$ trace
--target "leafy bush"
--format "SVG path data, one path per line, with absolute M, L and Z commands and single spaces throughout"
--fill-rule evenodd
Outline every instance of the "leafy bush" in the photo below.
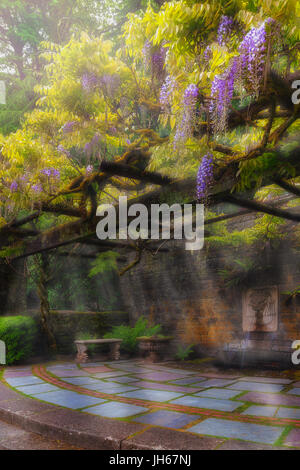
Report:
M 186 360 L 193 352 L 193 345 L 194 347 L 193 343 L 192 345 L 185 347 L 179 345 L 177 352 L 175 356 L 178 359 L 182 361 Z
M 25 359 L 33 355 L 36 338 L 38 329 L 36 323 L 33 318 L 21 316 L 12 316 L 8 317 L 4 317 L 0 318 L 0 339 L 6 343 L 6 361 L 7 365 L 13 364 Z
M 147 337 L 157 335 L 161 332 L 161 325 L 157 325 L 149 326 L 146 317 L 141 316 L 137 321 L 133 327 L 122 325 L 114 327 L 111 332 L 105 334 L 103 338 L 119 338 L 123 340 L 121 345 L 121 349 L 128 353 L 132 354 L 136 352 L 138 344 L 137 339 L 139 337 L 145 336 Z

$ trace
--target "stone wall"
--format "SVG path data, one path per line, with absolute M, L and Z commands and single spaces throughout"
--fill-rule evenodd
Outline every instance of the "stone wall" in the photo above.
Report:
M 300 263 L 289 242 L 281 243 L 275 248 L 268 247 L 258 247 L 254 253 L 250 248 L 201 250 L 196 252 L 185 251 L 183 241 L 172 241 L 163 246 L 169 248 L 169 253 L 160 253 L 154 257 L 150 254 L 144 254 L 142 262 L 124 276 L 121 282 L 126 308 L 130 313 L 130 322 L 133 323 L 141 315 L 146 315 L 154 322 L 162 324 L 166 333 L 174 336 L 172 351 L 176 351 L 179 344 L 187 345 L 194 344 L 198 355 L 214 355 L 227 343 L 235 343 L 246 339 L 256 343 L 261 347 L 270 341 L 276 350 L 276 343 L 282 350 L 295 339 L 300 339 L 300 302 L 298 297 L 287 303 L 288 297 L 284 292 L 294 290 L 300 283 Z M 243 331 L 242 299 L 245 292 L 250 288 L 264 287 L 276 286 L 278 290 L 278 326 L 276 331 L 269 332 L 259 331 L 247 332 Z M 235 259 L 245 260 L 250 254 L 259 264 L 259 268 L 246 274 L 242 271 L 241 278 L 229 287 L 222 276 L 222 269 L 233 264 Z M 232 222 L 232 228 L 250 225 L 253 219 L 251 215 Z

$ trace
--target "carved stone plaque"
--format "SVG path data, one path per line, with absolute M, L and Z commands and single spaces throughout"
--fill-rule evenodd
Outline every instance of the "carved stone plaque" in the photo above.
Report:
M 277 287 L 265 287 L 263 288 L 253 288 L 246 291 L 243 297 L 243 331 L 251 332 L 255 331 L 268 332 L 273 332 L 278 330 L 278 291 Z

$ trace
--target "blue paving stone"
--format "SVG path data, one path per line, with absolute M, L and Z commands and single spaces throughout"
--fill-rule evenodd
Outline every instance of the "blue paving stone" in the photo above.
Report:
M 281 392 L 284 387 L 283 385 L 272 384 L 258 383 L 244 381 L 240 381 L 236 383 L 227 388 L 232 389 L 244 391 L 264 392 L 271 393 L 276 393 Z
M 98 384 L 99 382 L 99 380 L 95 378 L 93 378 L 86 376 L 88 377 L 81 377 L 67 378 L 63 378 L 64 381 L 75 385 L 81 385 L 94 384 Z
M 33 376 L 24 376 L 26 377 L 7 378 L 6 381 L 7 382 L 12 386 L 14 387 L 21 386 L 46 383 L 37 377 Z
M 239 395 L 241 392 L 230 390 L 218 388 L 210 388 L 197 393 L 194 394 L 194 395 L 202 397 L 214 398 L 227 399 L 233 398 L 235 396 Z
M 237 408 L 241 406 L 241 404 L 233 401 L 217 399 L 209 398 L 202 398 L 194 396 L 186 396 L 175 400 L 171 403 L 187 406 L 196 407 L 207 409 L 211 409 L 221 411 L 233 411 Z
M 276 417 L 283 418 L 287 418 L 300 420 L 300 409 L 292 408 L 288 408 L 280 407 L 276 415 Z
M 210 387 L 223 387 L 231 384 L 236 380 L 234 379 L 229 379 L 231 380 L 225 379 L 219 379 L 215 378 L 217 379 L 209 379 L 205 381 L 200 382 L 194 385 L 195 386 L 199 386 L 207 388 Z
M 29 395 L 33 395 L 45 392 L 55 391 L 59 391 L 61 389 L 51 384 L 43 383 L 42 384 L 34 385 L 30 385 L 19 387 L 17 387 L 17 390 L 22 392 L 25 394 Z
M 53 392 L 48 392 L 35 395 L 35 398 L 54 404 L 62 406 L 73 409 L 87 408 L 86 407 L 98 404 L 105 402 L 103 399 L 80 394 L 72 391 L 64 390 Z
M 109 372 L 97 373 L 93 374 L 92 377 L 103 378 L 109 378 L 114 377 L 123 376 L 129 373 L 126 371 L 121 372 L 119 371 L 111 371 L 113 372 Z
M 169 411 L 165 410 L 161 410 L 151 413 L 135 418 L 134 421 L 147 424 L 150 424 L 167 427 L 178 429 L 183 427 L 192 422 L 199 419 L 199 415 L 190 415 L 178 412 Z
M 123 418 L 141 413 L 148 411 L 148 408 L 138 406 L 129 404 L 117 402 L 109 402 L 107 403 L 93 407 L 84 409 L 83 411 L 105 417 L 112 418 Z
M 107 379 L 108 382 L 127 383 L 129 383 L 138 381 L 139 379 L 133 377 L 125 376 L 123 377 L 115 377 Z
M 300 388 L 294 388 L 290 390 L 286 393 L 290 394 L 295 395 L 300 395 Z
M 169 382 L 175 385 L 186 385 L 195 384 L 193 383 L 199 382 L 199 384 L 201 380 L 204 381 L 206 381 L 206 378 L 204 377 L 200 377 L 195 376 L 197 377 L 189 377 L 181 379 L 173 380 Z
M 87 389 L 96 391 L 109 394 L 113 394 L 132 391 L 138 389 L 138 387 L 122 385 L 120 384 L 104 383 L 100 383 L 102 384 L 93 384 L 85 386 Z
M 241 413 L 245 415 L 257 416 L 274 417 L 277 407 L 275 406 L 251 406 L 243 412 Z
M 171 400 L 181 396 L 183 394 L 179 393 L 172 392 L 166 391 L 159 391 L 153 390 L 142 389 L 130 392 L 121 394 L 122 396 L 130 398 L 134 398 L 158 402 L 163 402 Z
M 230 420 L 211 418 L 209 418 L 191 428 L 187 431 L 204 435 L 240 439 L 261 443 L 272 444 L 280 437 L 284 428 L 250 423 L 237 422 Z

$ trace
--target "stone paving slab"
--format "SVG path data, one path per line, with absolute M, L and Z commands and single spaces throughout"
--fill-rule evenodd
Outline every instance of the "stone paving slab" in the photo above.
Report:
M 222 379 L 210 379 L 199 383 L 200 386 L 204 388 L 213 387 L 222 387 L 227 386 L 233 383 L 234 380 Z M 194 387 L 198 386 L 198 384 L 195 384 Z
M 190 428 L 188 432 L 199 433 L 197 434 L 216 436 L 239 439 L 261 443 L 268 444 L 274 444 L 281 435 L 284 429 L 283 427 L 268 426 L 251 423 L 246 423 L 223 419 L 209 418 Z
M 249 382 L 262 383 L 268 383 L 273 384 L 271 383 L 278 384 L 289 384 L 293 381 L 289 379 L 276 378 L 270 377 L 254 377 L 250 376 L 252 377 L 243 377 L 241 380 L 245 382 L 245 381 Z
M 185 396 L 172 401 L 173 404 L 177 404 L 185 406 L 196 407 L 200 408 L 216 410 L 221 411 L 228 411 L 232 412 L 242 405 L 241 404 L 233 401 L 209 398 L 202 398 L 194 396 Z
M 233 390 L 229 390 L 218 388 L 210 388 L 194 394 L 195 395 L 201 397 L 216 398 L 225 399 L 229 399 L 234 397 L 240 394 L 240 392 Z
M 181 378 L 183 378 L 183 376 L 179 374 L 170 373 L 166 372 L 151 372 L 153 373 L 141 374 L 134 374 L 140 379 L 145 380 L 160 381 L 162 382 L 169 381 Z
M 296 406 L 300 407 L 300 397 L 293 396 L 285 394 L 276 394 L 274 393 L 270 394 L 259 392 L 250 392 L 237 399 L 238 400 L 253 402 L 263 404 L 278 405 L 289 406 L 291 407 Z
M 274 417 L 278 407 L 274 406 L 251 406 L 241 413 L 245 415 L 257 416 Z
M 110 372 L 114 372 L 112 369 L 104 365 L 102 366 L 96 366 L 86 367 L 82 368 L 82 370 L 89 373 L 89 374 L 100 373 Z
M 45 392 L 56 391 L 57 391 L 61 390 L 57 387 L 53 385 L 45 383 L 41 383 L 43 384 L 33 385 L 29 385 L 21 387 L 18 387 L 17 390 L 27 395 L 34 395 Z
M 109 382 L 113 382 L 122 383 L 127 383 L 138 382 L 138 379 L 134 377 L 127 376 L 123 376 L 123 377 L 112 377 L 105 379 Z
M 194 387 L 190 387 L 188 388 L 184 386 L 178 386 L 160 383 L 149 382 L 145 381 L 139 381 L 134 384 L 135 386 L 151 389 L 160 390 L 172 391 L 186 394 L 187 393 L 192 393 L 201 390 L 200 386 L 195 388 Z
M 183 395 L 178 393 L 166 391 L 149 390 L 145 389 L 140 389 L 140 390 L 119 394 L 124 397 L 133 398 L 151 401 L 158 402 L 165 402 Z
M 267 444 L 260 444 L 251 442 L 232 439 L 228 439 L 217 448 L 217 450 L 223 450 L 221 451 L 232 450 L 246 450 L 250 451 L 265 450 L 292 450 L 288 448 L 281 446 L 274 446 Z
M 195 376 L 196 377 L 191 377 L 180 379 L 178 379 L 170 381 L 172 384 L 177 385 L 190 385 L 198 382 L 205 381 L 206 381 L 206 379 L 205 377 Z
M 299 447 L 300 447 L 300 429 L 294 429 L 292 430 L 291 430 L 284 442 L 284 445 Z
M 224 440 L 210 437 L 200 437 L 188 433 L 180 432 L 170 429 L 166 429 L 157 427 L 153 427 L 128 439 L 122 441 L 121 449 L 128 450 L 133 450 L 137 449 L 146 450 L 211 450 L 217 448 Z
M 289 394 L 296 395 L 300 396 L 300 388 L 293 388 L 287 392 Z
M 106 403 L 91 407 L 83 409 L 82 411 L 98 415 L 103 417 L 112 418 L 124 418 L 135 415 L 147 412 L 148 408 L 143 407 L 129 404 L 111 401 Z
M 36 394 L 35 397 L 46 402 L 73 409 L 78 409 L 85 408 L 89 406 L 99 404 L 105 402 L 103 399 L 89 396 L 77 393 L 72 391 L 66 390 L 60 390 L 60 391 L 41 393 L 43 394 Z
M 245 391 L 250 391 L 259 392 L 276 393 L 280 392 L 284 389 L 284 385 L 272 384 L 258 383 L 242 381 L 241 382 L 237 382 L 227 388 L 236 390 Z
M 86 376 L 88 377 L 80 377 L 68 378 L 64 378 L 64 381 L 71 384 L 80 386 L 94 384 L 99 384 L 100 382 L 97 378 Z
M 98 384 L 85 385 L 84 388 L 91 390 L 109 394 L 113 394 L 118 393 L 127 392 L 139 389 L 138 387 L 134 386 L 128 386 L 120 384 L 108 383 L 103 382 Z
M 29 371 L 17 371 L 5 372 L 5 377 L 8 378 L 23 377 L 28 376 L 32 376 L 32 374 L 31 370 L 27 370 Z
M 37 377 L 36 377 L 32 375 L 30 376 L 23 377 L 9 378 L 5 379 L 7 383 L 14 387 L 21 386 L 37 384 L 39 384 L 43 383 L 43 381 Z
M 276 417 L 283 418 L 288 418 L 298 420 L 300 420 L 300 409 L 294 408 L 288 408 L 280 407 L 277 412 Z
M 75 370 L 67 369 L 69 370 L 58 369 L 58 368 L 50 371 L 52 374 L 58 377 L 64 378 L 73 377 L 87 377 L 88 375 L 88 373 L 83 371 L 78 370 L 80 369 Z
M 194 421 L 199 420 L 199 415 L 193 415 L 165 410 L 161 410 L 146 414 L 145 415 L 134 418 L 134 421 L 139 423 L 150 424 L 160 426 L 168 427 L 176 429 L 179 429 Z
M 103 373 L 99 373 L 93 374 L 93 377 L 104 379 L 103 378 L 117 377 L 121 376 L 128 375 L 128 372 L 126 371 L 120 372 L 122 371 L 110 371 L 112 372 Z

